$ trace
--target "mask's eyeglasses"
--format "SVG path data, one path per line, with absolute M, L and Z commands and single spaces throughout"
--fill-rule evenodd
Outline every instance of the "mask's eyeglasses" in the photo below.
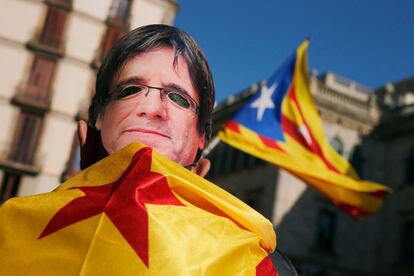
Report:
M 160 91 L 160 96 L 162 100 L 167 99 L 169 103 L 178 108 L 183 110 L 190 111 L 193 115 L 197 115 L 199 111 L 198 105 L 196 102 L 188 93 L 177 88 L 169 87 L 164 88 L 151 86 L 142 84 L 128 84 L 120 87 L 113 94 L 113 99 L 117 100 L 124 99 L 135 98 L 149 95 L 150 89 L 155 89 Z

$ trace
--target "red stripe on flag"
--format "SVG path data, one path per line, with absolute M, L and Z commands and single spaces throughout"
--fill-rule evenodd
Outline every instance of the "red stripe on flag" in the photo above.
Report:
M 320 189 L 316 186 L 313 187 L 313 188 L 331 200 L 331 202 L 343 211 L 355 219 L 359 219 L 365 216 L 373 213 L 374 212 L 369 212 L 356 207 L 345 203 L 340 200 L 340 199 L 327 194 Z M 367 195 L 367 194 L 377 198 L 380 197 L 381 199 L 388 193 L 384 191 L 372 192 L 373 193 L 357 192 L 355 190 L 355 193 L 359 193 Z M 300 176 L 301 175 L 296 175 L 298 178 L 305 182 L 309 183 L 309 180 Z
M 273 140 L 262 135 L 256 133 L 260 139 L 266 146 L 283 152 L 283 149 Z M 240 124 L 233 120 L 229 120 L 223 127 L 232 131 L 240 134 L 241 133 L 240 128 Z
M 283 114 L 282 115 L 281 119 L 282 123 L 283 131 L 286 133 L 307 149 L 311 150 L 311 149 L 302 135 L 299 130 L 298 126 L 287 117 Z
M 371 214 L 371 213 L 358 208 L 344 203 L 334 198 L 332 198 L 332 202 L 342 210 L 356 219 L 359 219 L 366 216 L 367 215 Z
M 278 275 L 277 271 L 272 262 L 269 256 L 267 256 L 257 265 L 256 270 L 256 275 L 259 276 L 276 276 Z
M 368 194 L 374 197 L 381 198 L 381 199 L 385 197 L 389 192 L 390 191 L 375 191 L 377 192 L 372 192 Z
M 229 120 L 224 126 L 224 127 L 233 131 L 233 132 L 240 133 L 240 129 L 239 125 L 236 121 L 232 120 Z
M 266 137 L 262 135 L 258 134 L 258 135 L 261 140 L 266 146 L 277 150 L 280 151 L 284 152 L 284 150 L 273 140 Z
M 293 84 L 292 83 L 290 91 L 288 93 L 288 97 L 292 100 L 296 107 L 299 113 L 304 124 L 308 130 L 311 142 L 308 146 L 312 152 L 318 155 L 323 162 L 324 162 L 328 169 L 337 173 L 339 173 L 339 172 L 336 167 L 335 167 L 328 161 L 324 155 L 322 150 L 319 144 L 315 138 L 311 130 L 311 129 L 307 123 L 302 111 L 298 103 L 296 96 L 296 92 Z M 299 128 L 296 124 L 292 123 L 297 126 L 296 127 L 299 132 Z M 301 133 L 300 136 L 302 136 Z

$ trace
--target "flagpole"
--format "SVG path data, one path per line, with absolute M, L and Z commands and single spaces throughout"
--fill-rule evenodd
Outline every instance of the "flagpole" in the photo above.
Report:
M 220 139 L 218 135 L 219 134 L 215 135 L 213 139 L 211 140 L 210 141 L 203 151 L 202 156 L 203 158 L 207 156 L 220 142 Z

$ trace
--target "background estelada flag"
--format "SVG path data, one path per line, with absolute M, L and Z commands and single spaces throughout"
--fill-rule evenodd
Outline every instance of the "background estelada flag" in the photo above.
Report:
M 0 268 L 3 275 L 277 275 L 268 254 L 276 247 L 276 239 L 272 224 L 265 218 L 245 204 L 223 190 L 165 157 L 138 143 L 134 143 L 119 152 L 115 153 L 83 171 L 66 182 L 53 192 L 33 196 L 10 199 L 0 209 Z
M 254 95 L 235 115 L 231 120 L 226 123 L 223 130 L 218 134 L 221 140 L 245 152 L 274 164 L 292 173 L 313 188 L 324 194 L 342 209 L 352 216 L 358 218 L 377 211 L 380 207 L 384 197 L 390 190 L 382 185 L 366 181 L 360 180 L 351 165 L 331 147 L 325 138 L 320 118 L 310 93 L 306 52 L 309 42 L 305 41 L 289 59 L 268 79 L 259 92 Z

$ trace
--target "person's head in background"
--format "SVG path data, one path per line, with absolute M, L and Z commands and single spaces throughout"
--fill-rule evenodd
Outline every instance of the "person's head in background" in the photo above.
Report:
M 89 126 L 95 126 L 101 133 L 102 143 L 106 151 L 110 154 L 121 149 L 134 141 L 139 141 L 155 149 L 183 166 L 189 166 L 198 159 L 206 139 L 211 133 L 211 117 L 214 101 L 214 84 L 208 63 L 202 51 L 192 37 L 177 28 L 165 25 L 148 25 L 133 30 L 126 34 L 114 47 L 104 60 L 98 72 L 96 83 L 96 91 L 89 109 Z

